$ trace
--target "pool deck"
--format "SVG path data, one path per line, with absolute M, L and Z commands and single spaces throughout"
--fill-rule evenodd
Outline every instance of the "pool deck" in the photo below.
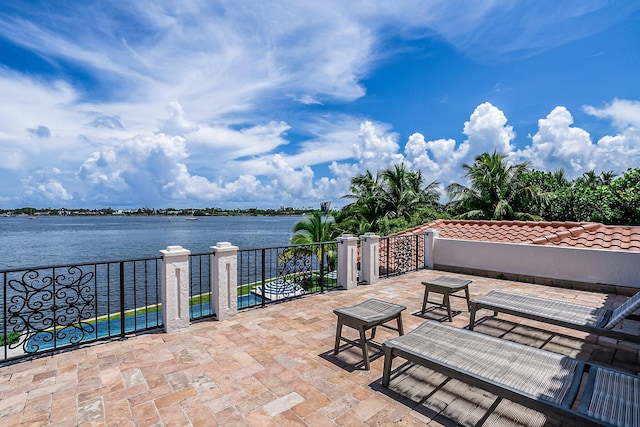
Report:
M 483 419 L 485 425 L 555 426 L 560 423 L 531 410 L 421 367 L 409 367 L 393 380 L 389 389 L 380 387 L 383 359 L 375 346 L 370 346 L 371 371 L 363 371 L 361 349 L 348 346 L 336 356 L 332 355 L 337 321 L 332 309 L 350 306 L 373 297 L 407 306 L 402 315 L 406 332 L 427 319 L 445 320 L 446 310 L 429 303 L 426 315 L 420 315 L 424 287 L 420 281 L 448 275 L 471 279 L 469 287 L 472 297 L 500 289 L 577 302 L 588 305 L 614 307 L 622 303 L 627 297 L 565 289 L 428 270 L 423 270 L 345 291 L 333 291 L 241 312 L 233 319 L 221 322 L 209 320 L 192 324 L 188 331 L 166 334 L 157 332 L 132 336 L 124 340 L 96 343 L 74 350 L 6 366 L 0 368 L 0 425 L 107 426 L 347 426 L 426 425 L 433 426 L 474 425 Z M 493 318 L 491 312 L 480 311 L 477 331 L 535 346 L 580 359 L 617 367 L 637 374 L 640 369 L 640 346 L 504 315 Z M 467 327 L 469 316 L 464 300 L 452 297 L 453 326 Z M 622 327 L 629 332 L 640 334 L 640 322 L 625 320 Z M 380 328 L 375 341 L 381 342 L 396 335 L 391 331 Z M 358 332 L 346 327 L 342 333 L 355 340 Z M 403 360 L 396 360 L 393 367 L 400 366 Z M 432 294 L 430 300 L 437 300 L 441 296 Z

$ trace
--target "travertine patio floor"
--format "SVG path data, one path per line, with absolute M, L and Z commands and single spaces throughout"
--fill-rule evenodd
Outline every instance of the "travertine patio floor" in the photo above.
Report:
M 374 356 L 379 350 L 372 347 L 371 371 L 362 370 L 360 349 L 351 347 L 334 356 L 333 349 L 336 319 L 332 309 L 352 305 L 373 297 L 408 306 L 403 315 L 405 330 L 410 330 L 427 318 L 443 320 L 447 312 L 432 305 L 425 316 L 419 315 L 424 288 L 419 281 L 445 274 L 473 279 L 470 289 L 472 297 L 498 288 L 595 305 L 618 306 L 626 297 L 424 270 L 348 291 L 333 291 L 278 304 L 266 308 L 240 312 L 234 319 L 222 322 L 206 321 L 192 324 L 189 331 L 169 334 L 159 333 L 143 334 L 120 341 L 106 342 L 0 368 L 0 425 L 12 425 L 204 426 L 219 425 L 290 426 L 471 425 L 558 425 L 556 421 L 528 409 L 423 368 L 407 366 L 387 390 L 380 386 L 383 357 Z M 639 346 L 571 331 L 504 315 L 494 318 L 484 310 L 479 317 L 484 320 L 477 330 L 582 359 L 615 366 L 636 373 L 640 370 Z M 452 307 L 460 311 L 454 318 L 454 326 L 467 327 L 468 313 L 463 299 L 452 298 Z M 381 342 L 395 333 L 380 328 L 375 340 Z M 624 328 L 640 333 L 640 322 L 625 321 Z M 357 334 L 349 327 L 343 331 L 355 339 Z M 400 358 L 393 366 L 401 366 Z

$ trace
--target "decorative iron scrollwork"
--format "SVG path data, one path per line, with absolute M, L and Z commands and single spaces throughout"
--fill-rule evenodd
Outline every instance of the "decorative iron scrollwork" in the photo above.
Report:
M 7 331 L 21 333 L 21 338 L 16 344 L 11 344 L 9 348 L 17 348 L 21 346 L 26 353 L 33 353 L 45 348 L 78 343 L 84 339 L 85 335 L 95 333 L 95 326 L 85 320 L 95 317 L 96 307 L 93 282 L 94 272 L 86 272 L 75 266 L 55 269 L 39 270 L 28 270 L 20 277 L 8 281 L 10 295 L 7 310 Z
M 400 274 L 416 270 L 420 268 L 420 262 L 424 256 L 424 248 L 423 237 L 418 235 L 409 235 L 405 236 L 397 236 L 381 239 L 380 250 L 380 274 L 385 276 Z
M 301 245 L 303 246 L 289 247 L 279 253 L 278 258 L 277 281 L 294 283 L 302 287 L 303 289 L 308 290 L 312 287 L 313 257 L 314 254 L 312 246 Z

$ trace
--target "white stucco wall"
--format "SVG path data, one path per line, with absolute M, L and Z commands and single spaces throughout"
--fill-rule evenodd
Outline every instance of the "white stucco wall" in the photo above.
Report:
M 435 265 L 450 266 L 537 277 L 579 282 L 640 288 L 640 252 L 585 249 L 567 247 L 504 243 L 470 241 L 436 238 L 434 244 L 433 256 Z

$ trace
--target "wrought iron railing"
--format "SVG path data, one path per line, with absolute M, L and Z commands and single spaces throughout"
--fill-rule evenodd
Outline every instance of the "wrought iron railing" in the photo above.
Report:
M 406 273 L 424 268 L 424 235 L 413 235 L 390 236 L 384 237 L 380 239 L 379 248 L 379 278 L 388 277 Z
M 296 297 L 305 294 L 321 292 L 328 289 L 337 287 L 337 241 L 311 244 L 269 248 L 242 250 L 238 252 L 238 309 L 260 306 L 279 301 Z
M 0 362 L 27 357 L 81 343 L 117 337 L 123 337 L 127 334 L 156 328 L 162 326 L 160 307 L 161 258 L 145 259 L 86 264 L 32 268 L 27 270 L 12 270 L 0 271 L 0 322 L 2 329 L 0 336 Z
M 0 363 L 57 350 L 82 343 L 124 336 L 128 334 L 162 327 L 161 281 L 162 258 L 145 259 L 0 271 Z M 238 251 L 237 261 L 238 309 L 260 306 L 337 287 L 338 267 L 337 262 L 338 242 L 325 242 L 313 244 L 242 250 Z M 420 235 L 384 237 L 380 239 L 379 256 L 379 277 L 387 277 L 423 268 L 424 250 L 424 237 Z M 211 253 L 189 255 L 190 318 L 193 320 L 212 316 Z
M 189 305 L 190 319 L 193 320 L 205 318 L 213 316 L 211 302 L 212 298 L 211 279 L 211 269 L 210 265 L 211 255 L 209 252 L 204 254 L 191 254 L 189 257 L 189 263 L 190 281 L 189 285 L 190 295 Z

